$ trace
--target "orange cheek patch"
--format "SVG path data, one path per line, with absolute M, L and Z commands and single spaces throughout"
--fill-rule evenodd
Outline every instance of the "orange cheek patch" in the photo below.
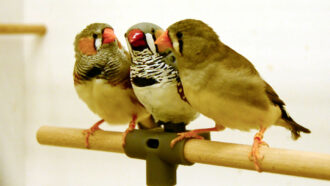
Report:
M 83 54 L 88 55 L 95 55 L 97 52 L 94 47 L 94 40 L 91 38 L 81 38 L 78 45 L 79 49 Z

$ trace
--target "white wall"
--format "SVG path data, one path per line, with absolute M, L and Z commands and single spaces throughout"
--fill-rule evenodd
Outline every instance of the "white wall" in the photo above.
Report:
M 25 174 L 25 145 L 24 140 L 25 118 L 25 88 L 24 71 L 25 73 L 23 50 L 23 36 L 8 36 L 0 35 L 0 114 L 0 185 L 24 185 Z M 23 0 L 14 0 L 10 1 L 0 1 L 0 23 L 14 23 L 23 21 Z
M 30 186 L 81 185 L 145 185 L 145 166 L 143 161 L 131 159 L 119 154 L 53 147 L 40 145 L 36 142 L 35 133 L 40 126 L 47 125 L 87 128 L 99 119 L 87 109 L 83 102 L 78 99 L 73 87 L 72 73 L 74 62 L 73 42 L 75 34 L 91 22 L 107 22 L 113 26 L 118 37 L 124 43 L 123 33 L 133 24 L 143 21 L 153 22 L 165 28 L 176 21 L 186 18 L 195 18 L 203 20 L 215 29 L 222 41 L 251 60 L 262 75 L 286 102 L 290 113 L 294 118 L 312 130 L 312 135 L 303 135 L 299 141 L 290 140 L 290 132 L 275 126 L 266 132 L 265 140 L 273 147 L 330 153 L 329 139 L 330 133 L 329 121 L 330 95 L 330 62 L 330 36 L 330 2 L 326 0 L 264 1 L 253 0 L 247 1 L 187 1 L 132 1 L 114 0 L 48 1 L 24 0 L 24 22 L 43 23 L 48 27 L 48 34 L 42 38 L 34 36 L 25 37 L 23 53 L 22 45 L 11 36 L 0 36 L 1 82 L 1 131 L 6 135 L 1 135 L 0 175 L 2 180 L 1 185 L 26 185 Z M 213 166 L 197 164 L 191 167 L 179 167 L 177 185 L 328 185 L 329 182 L 317 180 L 249 171 Z M 248 144 L 251 144 L 255 131 L 247 133 L 227 129 L 223 132 L 211 135 L 214 140 Z M 200 118 L 191 124 L 189 128 L 195 128 L 212 126 L 212 121 L 205 118 Z M 25 71 L 25 85 L 21 78 L 8 80 L 7 75 L 9 71 L 21 75 Z M 108 130 L 124 130 L 126 127 L 116 127 L 105 125 L 101 127 Z M 9 110 L 15 106 L 15 102 L 25 103 L 24 110 L 20 104 L 17 111 Z M 0 16 L 0 20 L 17 21 L 17 20 Z M 9 14 L 20 17 L 18 11 Z M 13 154 L 17 154 L 17 161 L 13 161 Z M 14 1 L 21 6 L 22 1 Z M 22 57 L 26 60 L 22 66 Z M 8 58 L 7 64 L 3 65 Z

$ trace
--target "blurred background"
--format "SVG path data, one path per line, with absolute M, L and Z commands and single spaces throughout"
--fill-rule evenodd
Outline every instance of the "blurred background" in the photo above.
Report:
M 124 34 L 130 26 L 139 22 L 153 22 L 164 28 L 177 21 L 187 18 L 201 19 L 215 29 L 223 42 L 249 59 L 256 67 L 265 80 L 268 81 L 286 103 L 288 111 L 297 122 L 312 130 L 312 134 L 303 136 L 297 141 L 291 140 L 290 132 L 279 127 L 272 127 L 265 133 L 265 140 L 272 147 L 326 153 L 330 154 L 330 74 L 330 0 L 281 0 L 273 1 L 251 0 L 208 0 L 200 1 L 192 0 L 148 1 L 100 0 L 89 1 L 85 0 L 76 1 L 72 0 L 61 1 L 15 0 L 7 1 L 1 0 L 0 5 L 0 23 L 32 23 L 45 24 L 48 30 L 45 36 L 27 35 L 0 35 L 0 186 L 38 186 L 145 185 L 145 161 L 130 159 L 122 154 L 100 152 L 38 145 L 36 138 L 36 132 L 40 126 L 45 125 L 80 128 L 87 128 L 99 120 L 78 97 L 74 89 L 72 76 L 74 61 L 73 43 L 75 35 L 89 24 L 95 22 L 104 22 L 112 25 L 119 40 L 124 44 Z M 196 164 L 192 166 L 180 166 L 177 175 L 177 185 L 326 185 L 330 183 L 326 181 L 250 171 L 208 165 Z M 222 132 L 212 134 L 212 140 L 247 144 L 251 144 L 256 131 L 244 132 L 227 129 Z M 213 122 L 205 117 L 200 117 L 189 125 L 189 129 L 213 126 Z M 105 124 L 100 127 L 105 130 L 123 131 L 127 126 L 112 126 Z

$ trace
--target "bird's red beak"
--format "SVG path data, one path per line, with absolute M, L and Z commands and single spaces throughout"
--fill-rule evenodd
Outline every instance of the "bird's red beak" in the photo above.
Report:
M 114 42 L 116 39 L 116 37 L 114 33 L 113 29 L 109 28 L 105 28 L 103 31 L 103 35 L 102 36 L 103 40 L 103 44 L 106 44 Z
M 143 32 L 141 30 L 137 29 L 134 29 L 129 32 L 127 37 L 129 42 L 133 47 L 137 47 L 146 46 L 147 44 L 145 40 L 145 36 Z
M 172 42 L 171 41 L 168 35 L 168 30 L 167 30 L 161 34 L 157 39 L 155 42 L 155 43 L 158 47 L 158 51 L 160 52 L 164 52 L 165 50 L 169 48 L 173 48 Z

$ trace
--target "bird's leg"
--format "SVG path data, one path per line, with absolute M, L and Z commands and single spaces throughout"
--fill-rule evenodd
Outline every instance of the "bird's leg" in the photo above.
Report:
M 260 163 L 260 162 L 263 158 L 263 155 L 260 154 L 259 149 L 261 145 L 264 145 L 269 146 L 266 142 L 262 141 L 263 137 L 263 135 L 266 129 L 265 127 L 261 127 L 258 133 L 255 134 L 254 138 L 254 142 L 252 146 L 252 149 L 249 155 L 249 159 L 254 162 L 255 169 L 259 172 L 261 172 Z
M 128 127 L 123 134 L 122 139 L 122 146 L 125 147 L 126 141 L 126 137 L 128 133 L 132 132 L 135 128 L 137 117 L 137 116 L 135 113 L 132 117 L 132 118 L 131 122 L 130 122 Z
M 197 134 L 202 133 L 204 133 L 214 131 L 220 131 L 225 129 L 226 128 L 221 125 L 216 125 L 216 126 L 212 128 L 196 129 L 191 131 L 178 133 L 178 137 L 177 137 L 171 141 L 170 145 L 172 149 L 174 147 L 176 143 L 182 140 L 188 138 L 203 139 L 205 138 Z
M 104 121 L 104 119 L 102 119 L 100 120 L 94 124 L 91 128 L 84 130 L 83 133 L 85 136 L 85 144 L 86 148 L 89 148 L 89 138 L 91 134 L 92 136 L 94 132 L 98 130 L 102 130 L 99 128 L 99 124 L 100 126 Z

